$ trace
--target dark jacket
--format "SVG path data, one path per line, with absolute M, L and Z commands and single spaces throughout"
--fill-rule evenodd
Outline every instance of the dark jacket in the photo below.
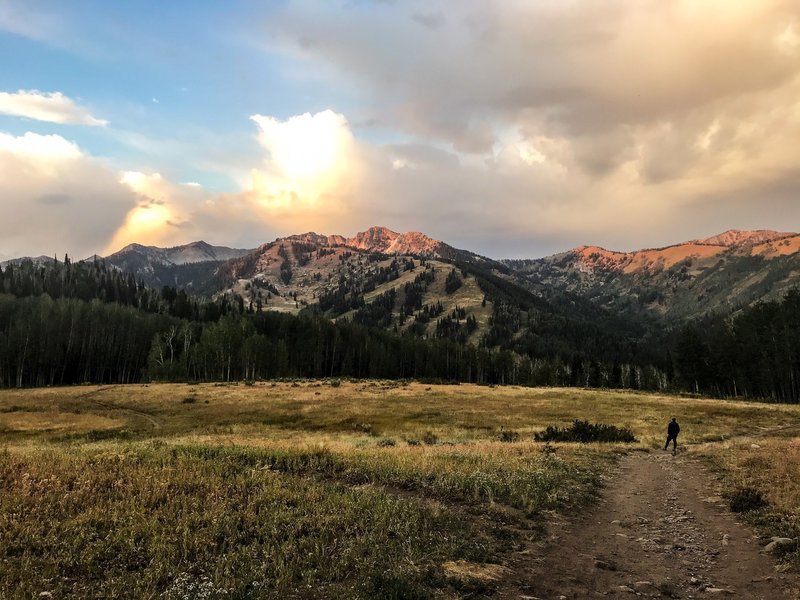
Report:
M 680 431 L 680 427 L 678 423 L 672 420 L 668 425 L 667 432 L 669 437 L 677 437 Z

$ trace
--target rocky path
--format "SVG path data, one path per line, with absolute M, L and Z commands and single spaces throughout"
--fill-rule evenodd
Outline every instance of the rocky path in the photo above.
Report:
M 772 558 L 764 553 L 753 530 L 737 521 L 724 504 L 717 479 L 699 464 L 680 455 L 635 453 L 623 458 L 607 485 L 605 497 L 593 511 L 571 523 L 552 529 L 553 533 L 544 545 L 527 551 L 513 568 L 519 577 L 498 595 L 502 598 L 574 599 L 620 597 L 671 598 L 739 598 L 749 600 L 799 599 L 797 579 L 793 575 L 777 572 Z

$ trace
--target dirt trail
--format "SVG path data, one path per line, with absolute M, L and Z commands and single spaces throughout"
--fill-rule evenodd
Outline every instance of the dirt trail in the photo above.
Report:
M 140 410 L 123 407 L 108 402 L 104 402 L 93 400 L 92 402 L 96 405 L 104 409 L 111 411 L 118 411 L 130 414 L 145 420 L 151 425 L 153 429 L 160 429 L 162 425 L 161 421 L 151 414 Z
M 762 552 L 755 532 L 735 519 L 721 499 L 719 480 L 699 464 L 680 454 L 675 458 L 669 453 L 636 453 L 622 459 L 609 481 L 604 498 L 596 508 L 573 522 L 551 528 L 552 535 L 547 541 L 524 552 L 512 568 L 519 577 L 500 590 L 499 598 L 577 599 L 611 597 L 680 598 L 739 598 L 749 600 L 799 599 L 797 576 L 777 572 L 772 558 Z
M 97 400 L 94 396 L 113 389 L 118 386 L 112 385 L 97 388 L 88 392 L 82 393 L 75 397 L 77 399 L 91 399 L 88 401 L 105 410 L 123 412 L 143 419 L 149 423 L 153 429 L 160 429 L 163 423 L 157 418 L 151 414 L 137 409 L 119 406 L 110 402 Z

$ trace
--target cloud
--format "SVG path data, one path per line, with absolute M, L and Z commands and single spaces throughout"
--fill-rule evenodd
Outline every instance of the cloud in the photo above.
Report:
M 778 131 L 800 133 L 800 119 L 789 108 L 775 109 L 752 124 L 719 117 L 716 121 L 634 128 L 611 140 L 602 136 L 578 144 L 566 136 L 533 135 L 521 130 L 484 160 L 429 144 L 416 142 L 384 144 L 356 138 L 345 116 L 330 110 L 280 119 L 259 114 L 252 117 L 264 155 L 237 192 L 211 195 L 196 186 L 172 184 L 157 174 L 126 174 L 122 180 L 139 193 L 140 202 L 109 246 L 110 251 L 132 241 L 168 246 L 199 238 L 250 248 L 278 236 L 307 231 L 350 234 L 379 223 L 401 230 L 422 230 L 445 241 L 492 256 L 536 256 L 591 242 L 622 249 L 663 245 L 730 227 L 748 227 L 748 219 L 764 228 L 763 207 L 755 212 L 743 199 L 765 185 L 745 169 L 732 167 L 751 144 L 756 151 L 762 134 L 772 138 L 772 153 L 746 158 L 755 171 L 771 181 L 771 192 L 762 200 L 785 215 L 800 217 L 800 208 L 792 208 L 791 186 L 774 183 L 792 175 L 794 135 L 780 136 Z M 708 214 L 726 206 L 725 219 L 715 228 Z M 595 166 L 587 168 L 590 156 Z
M 331 110 L 324 110 L 313 115 L 309 113 L 293 116 L 283 121 L 265 115 L 254 115 L 250 118 L 259 127 L 258 140 L 267 154 L 263 168 L 256 168 L 251 171 L 251 193 L 262 208 L 274 214 L 308 212 L 330 213 L 344 199 L 348 187 L 358 179 L 361 163 L 356 142 L 345 117 Z
M 106 132 L 125 136 L 157 166 L 189 154 L 195 168 L 180 179 L 193 179 L 202 168 L 227 175 L 239 188 L 213 195 L 200 186 L 170 182 L 167 165 L 140 173 L 114 173 L 60 136 L 0 137 L 0 151 L 12 154 L 25 182 L 26 210 L 74 212 L 95 178 L 118 204 L 95 234 L 96 247 L 110 251 L 131 242 L 173 245 L 201 238 L 230 245 L 253 246 L 280 235 L 310 230 L 348 234 L 378 223 L 401 229 L 414 229 L 491 256 L 546 254 L 588 242 L 625 249 L 703 237 L 731 227 L 784 227 L 800 217 L 796 194 L 800 160 L 800 7 L 795 0 L 639 0 L 588 0 L 581 2 L 509 0 L 505 2 L 424 0 L 397 2 L 294 0 L 275 8 L 259 32 L 270 58 L 308 90 L 321 87 L 325 95 L 303 97 L 330 109 L 293 115 L 253 114 L 250 145 L 226 130 L 195 138 L 192 148 L 167 139 L 152 141 L 131 132 Z M 28 118 L 39 104 L 21 99 L 36 97 L 66 122 L 99 121 L 63 95 L 22 92 L 2 95 L 26 106 Z M 2 195 L 16 185 L 7 169 Z
M 198 183 L 178 184 L 171 182 L 158 173 L 145 173 L 134 171 L 126 171 L 119 178 L 120 184 L 135 194 L 136 202 L 130 209 L 103 250 L 103 254 L 110 254 L 131 243 L 168 247 L 190 242 L 205 236 L 212 232 L 198 229 L 193 221 L 193 214 L 201 209 L 208 195 Z
M 611 131 L 623 125 L 658 123 L 732 97 L 772 89 L 798 75 L 798 56 L 781 51 L 794 46 L 794 22 L 800 11 L 795 1 L 753 1 L 665 2 L 651 0 L 635 3 L 621 0 L 568 3 L 551 1 L 490 3 L 470 0 L 454 4 L 440 0 L 401 3 L 380 11 L 367 11 L 335 4 L 304 1 L 290 3 L 284 13 L 270 21 L 269 32 L 284 51 L 293 53 L 332 78 L 343 77 L 372 96 L 370 108 L 383 120 L 397 124 L 412 133 L 444 140 L 467 151 L 489 152 L 494 137 L 509 125 L 525 125 L 532 117 L 543 133 L 579 135 Z M 453 26 L 433 37 L 399 18 L 409 9 L 412 17 L 448 14 Z
M 45 93 L 34 90 L 20 90 L 15 93 L 0 92 L 0 114 L 22 117 L 41 121 L 65 124 L 74 124 L 104 127 L 109 123 L 105 120 L 96 118 L 90 114 L 88 110 L 75 104 L 73 100 L 59 92 Z
M 46 42 L 54 38 L 57 31 L 62 29 L 63 25 L 52 11 L 37 11 L 31 2 L 13 2 L 7 1 L 0 3 L 0 30 L 42 42 Z
M 775 227 L 783 226 L 787 191 L 800 165 L 795 146 L 800 130 L 800 7 L 795 0 L 612 1 L 560 2 L 556 0 L 503 2 L 424 0 L 387 4 L 376 11 L 360 4 L 296 0 L 275 13 L 266 27 L 265 45 L 293 62 L 305 76 L 331 89 L 348 89 L 348 103 L 357 98 L 358 122 L 380 123 L 408 143 L 392 147 L 355 140 L 364 168 L 354 196 L 367 195 L 366 212 L 421 228 L 418 213 L 442 215 L 422 222 L 453 240 L 475 241 L 490 255 L 528 244 L 535 253 L 541 239 L 561 239 L 560 249 L 570 244 L 598 242 L 628 247 L 687 239 L 693 212 L 715 207 L 718 225 L 705 221 L 704 227 L 723 229 L 772 218 Z M 726 211 L 732 197 L 737 199 L 737 211 Z M 476 228 L 496 238 L 481 241 Z
M 0 150 L 14 156 L 31 160 L 32 166 L 47 170 L 50 162 L 58 163 L 65 161 L 77 159 L 83 156 L 79 148 L 73 143 L 58 135 L 42 135 L 30 132 L 18 137 L 0 132 Z
M 64 254 L 82 258 L 104 247 L 130 208 L 136 205 L 137 199 L 133 193 L 119 183 L 117 174 L 98 161 L 83 153 L 78 146 L 58 135 L 41 135 L 29 132 L 19 137 L 0 132 L 0 195 L 2 199 L 3 217 L 0 221 L 0 237 L 3 253 L 10 256 Z
M 328 176 L 341 169 L 340 159 L 352 142 L 352 135 L 345 117 L 330 110 L 326 110 L 312 115 L 308 113 L 291 117 L 283 122 L 271 116 L 253 115 L 250 119 L 256 123 L 260 131 L 258 138 L 262 146 L 268 151 L 271 168 L 283 177 L 296 182 L 313 180 Z

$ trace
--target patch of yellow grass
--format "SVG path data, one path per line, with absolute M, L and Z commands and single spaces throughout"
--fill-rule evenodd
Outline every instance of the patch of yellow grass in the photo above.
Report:
M 447 575 L 460 580 L 476 580 L 484 582 L 498 581 L 504 575 L 510 572 L 509 568 L 496 564 L 479 564 L 460 560 L 446 562 L 442 565 L 444 570 Z
M 90 472 L 94 480 L 82 486 L 93 493 L 100 485 L 108 497 L 100 505 L 88 494 L 69 510 L 87 510 L 98 537 L 85 537 L 86 548 L 94 548 L 98 539 L 109 539 L 108 530 L 128 541 L 143 521 L 141 503 L 175 499 L 149 526 L 153 549 L 164 552 L 151 582 L 172 572 L 174 558 L 167 540 L 177 526 L 183 528 L 189 556 L 214 544 L 268 523 L 258 515 L 266 508 L 286 517 L 287 526 L 301 525 L 318 536 L 309 542 L 321 554 L 306 566 L 307 548 L 286 548 L 287 559 L 303 574 L 328 564 L 331 538 L 356 546 L 378 573 L 386 570 L 382 557 L 387 543 L 396 549 L 395 566 L 414 565 L 396 575 L 413 579 L 427 560 L 456 580 L 491 586 L 506 573 L 502 564 L 507 540 L 500 535 L 489 555 L 460 549 L 453 545 L 494 530 L 465 518 L 464 504 L 488 516 L 499 510 L 505 519 L 534 518 L 578 509 L 597 493 L 602 473 L 617 452 L 663 446 L 666 423 L 675 415 L 683 426 L 679 444 L 694 444 L 689 452 L 712 455 L 724 468 L 729 485 L 761 488 L 776 511 L 797 515 L 800 496 L 800 440 L 768 432 L 800 420 L 800 407 L 692 398 L 626 391 L 426 384 L 388 381 L 289 381 L 239 384 L 95 386 L 0 391 L 0 444 L 9 451 L 0 457 L 8 490 L 17 490 L 20 468 L 35 474 L 37 505 L 44 514 L 62 494 L 46 486 L 77 486 L 82 464 L 101 459 L 105 468 Z M 638 444 L 543 444 L 532 441 L 532 435 L 550 425 L 563 426 L 576 419 L 629 427 L 640 440 Z M 59 579 L 63 534 L 55 530 L 47 578 Z M 151 585 L 121 567 L 114 586 Z M 249 581 L 252 557 L 242 554 L 234 582 Z M 38 518 L 30 517 L 23 524 L 32 541 L 43 538 Z M 107 557 L 118 557 L 121 542 L 96 559 L 104 582 Z M 31 562 L 17 577 L 27 582 L 47 565 Z M 253 520 L 243 531 L 232 516 L 256 499 L 244 513 Z M 65 511 L 58 527 L 71 527 L 80 513 Z M 67 435 L 113 428 L 125 429 L 127 434 Z M 384 520 L 385 532 L 364 519 L 365 511 Z M 406 543 L 403 531 L 412 518 L 414 541 Z M 501 442 L 502 431 L 519 433 L 516 442 Z M 374 541 L 360 547 L 363 523 Z M 445 517 L 452 530 L 445 537 L 438 528 Z M 95 530 L 82 526 L 68 540 Z M 114 520 L 119 514 L 129 520 L 123 528 Z M 266 528 L 260 540 L 273 540 Z M 221 569 L 215 576 L 222 582 L 227 576 Z M 308 519 L 298 521 L 297 506 Z M 207 524 L 219 528 L 212 538 Z M 203 528 L 192 520 L 203 517 Z
M 704 450 L 719 462 L 727 472 L 731 486 L 755 488 L 761 491 L 774 509 L 800 518 L 800 438 L 786 438 L 772 437 L 767 439 L 755 438 L 711 447 Z
M 116 428 L 124 425 L 124 421 L 92 414 L 33 412 L 19 411 L 0 415 L 0 431 L 4 430 L 14 432 L 50 432 L 55 431 L 62 432 L 66 431 L 80 433 L 95 430 L 103 430 Z
M 194 436 L 219 437 L 224 444 L 228 438 L 282 440 L 292 444 L 309 438 L 325 444 L 369 445 L 379 438 L 389 437 L 400 443 L 432 433 L 442 442 L 459 443 L 494 441 L 502 429 L 517 431 L 523 441 L 549 425 L 564 426 L 577 419 L 630 427 L 643 445 L 653 448 L 663 443 L 667 421 L 674 415 L 683 426 L 679 443 L 720 441 L 796 422 L 800 416 L 800 406 L 780 405 L 682 397 L 625 391 L 552 388 L 495 387 L 472 385 L 436 385 L 380 381 L 344 382 L 334 387 L 329 380 L 296 382 L 261 382 L 252 386 L 208 384 L 198 385 L 175 384 L 79 387 L 0 391 L 0 422 L 14 413 L 8 408 L 17 407 L 47 415 L 44 419 L 57 419 L 59 414 L 79 413 L 123 421 L 128 429 L 161 438 Z M 131 410 L 146 413 L 164 425 L 158 430 Z

